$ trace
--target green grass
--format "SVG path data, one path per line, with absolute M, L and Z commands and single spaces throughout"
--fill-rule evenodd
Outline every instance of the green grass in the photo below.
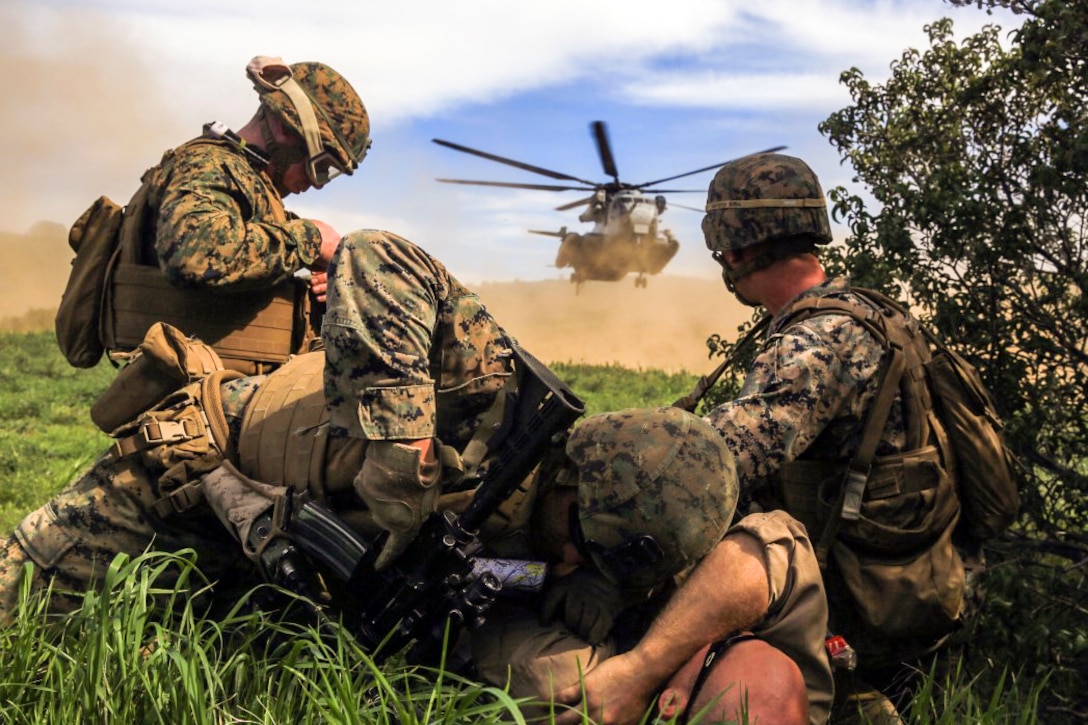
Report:
M 109 444 L 109 438 L 95 427 L 89 418 L 89 410 L 96 397 L 107 387 L 115 371 L 107 361 L 90 370 L 80 370 L 70 367 L 60 353 L 52 333 L 24 333 L 20 334 L 0 334 L 0 532 L 8 532 L 27 513 L 43 503 L 91 462 Z
M 520 721 L 519 705 L 504 692 L 443 673 L 411 668 L 394 658 L 378 668 L 349 634 L 338 628 L 320 630 L 291 619 L 277 619 L 243 606 L 212 617 L 201 606 L 204 583 L 187 552 L 115 559 L 102 592 L 87 593 L 81 610 L 67 617 L 47 617 L 39 597 L 28 595 L 21 616 L 0 630 L 0 712 L 4 723 L 390 723 L 503 723 Z M 1088 721 L 1083 709 L 1084 619 L 1079 601 L 1056 602 L 1045 622 L 1030 615 L 1051 597 L 1043 577 L 1024 577 L 1020 568 L 1003 572 L 991 581 L 992 619 L 982 623 L 987 633 L 963 670 L 948 678 L 928 678 L 911 714 L 909 723 L 1082 723 Z M 104 449 L 109 440 L 89 420 L 89 406 L 115 375 L 108 362 L 90 370 L 72 370 L 61 357 L 51 333 L 0 334 L 0 533 L 6 534 L 27 513 L 46 501 Z M 589 414 L 620 408 L 665 405 L 689 391 L 696 378 L 691 375 L 567 364 L 551 366 L 586 401 Z M 188 587 L 164 590 L 155 583 L 166 567 L 181 568 Z M 1083 580 L 1083 570 L 1065 570 L 1054 574 Z

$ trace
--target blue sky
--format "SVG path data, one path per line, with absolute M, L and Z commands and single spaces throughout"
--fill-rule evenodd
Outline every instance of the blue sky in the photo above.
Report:
M 69 224 L 99 193 L 127 201 L 143 170 L 157 161 L 162 151 L 197 134 L 204 121 L 219 120 L 240 128 L 257 104 L 243 68 L 254 54 L 279 55 L 289 62 L 320 59 L 343 73 L 359 91 L 372 117 L 373 150 L 354 176 L 288 201 L 289 209 L 326 220 L 342 232 L 377 227 L 401 233 L 436 254 L 464 282 L 555 278 L 555 240 L 526 233 L 527 229 L 581 228 L 576 213 L 552 210 L 583 195 L 440 185 L 435 176 L 546 183 L 550 180 L 431 144 L 434 136 L 582 178 L 605 180 L 588 127 L 596 118 L 607 122 L 621 180 L 634 183 L 663 178 L 782 143 L 813 166 L 827 189 L 852 182 L 816 124 L 850 101 L 837 77 L 853 65 L 878 82 L 907 47 L 926 48 L 925 23 L 951 16 L 960 36 L 993 22 L 1008 30 L 1017 24 L 1012 15 L 950 6 L 940 0 L 646 0 L 612 1 L 415 0 L 411 2 L 239 0 L 232 2 L 144 0 L 6 0 L 0 10 L 0 51 L 7 61 L 0 155 L 10 164 L 0 183 L 4 208 L 0 231 L 23 232 L 41 219 Z M 662 219 L 683 245 L 667 273 L 715 276 L 702 243 L 699 213 L 673 208 Z M 681 180 L 685 188 L 706 188 L 711 172 Z M 675 203 L 702 206 L 703 194 L 670 196 Z

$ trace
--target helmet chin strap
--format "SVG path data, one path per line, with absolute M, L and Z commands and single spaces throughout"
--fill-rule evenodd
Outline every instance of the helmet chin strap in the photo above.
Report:
M 265 147 L 264 151 L 269 158 L 270 166 L 268 172 L 276 188 L 282 192 L 284 174 L 289 167 L 307 158 L 306 152 L 296 144 L 289 145 L 281 143 L 276 140 L 271 128 L 266 109 L 262 106 L 259 112 L 259 123 Z

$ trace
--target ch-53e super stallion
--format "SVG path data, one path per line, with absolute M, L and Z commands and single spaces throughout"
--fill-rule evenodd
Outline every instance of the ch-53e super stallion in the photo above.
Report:
M 556 231 L 528 230 L 532 233 L 555 237 L 561 239 L 555 262 L 556 267 L 573 269 L 569 280 L 580 288 L 585 281 L 619 281 L 634 272 L 636 287 L 646 287 L 648 276 L 660 273 L 679 250 L 679 242 L 671 231 L 660 226 L 660 216 L 668 209 L 664 194 L 702 192 L 706 189 L 661 189 L 659 184 L 719 168 L 728 161 L 652 181 L 635 184 L 620 181 L 605 123 L 595 120 L 590 126 L 604 172 L 612 181 L 596 182 L 485 152 L 440 139 L 432 141 L 452 149 L 572 184 L 544 184 L 439 178 L 439 182 L 448 183 L 550 191 L 590 191 L 589 196 L 555 207 L 559 212 L 586 206 L 578 217 L 578 221 L 593 224 L 592 229 L 581 233 L 568 230 L 565 225 Z M 678 207 L 701 212 L 701 209 L 674 204 Z M 775 147 L 762 153 L 777 151 L 785 147 Z

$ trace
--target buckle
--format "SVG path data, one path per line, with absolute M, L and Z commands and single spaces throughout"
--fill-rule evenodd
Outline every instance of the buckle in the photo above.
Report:
M 191 421 L 182 420 L 180 421 L 150 421 L 140 426 L 136 435 L 140 438 L 147 447 L 185 441 L 193 438 L 194 434 L 189 433 L 186 429 L 186 424 Z
M 846 485 L 843 506 L 841 516 L 843 520 L 854 521 L 860 517 L 860 510 L 869 475 L 869 471 L 862 472 L 851 469 L 846 475 Z

